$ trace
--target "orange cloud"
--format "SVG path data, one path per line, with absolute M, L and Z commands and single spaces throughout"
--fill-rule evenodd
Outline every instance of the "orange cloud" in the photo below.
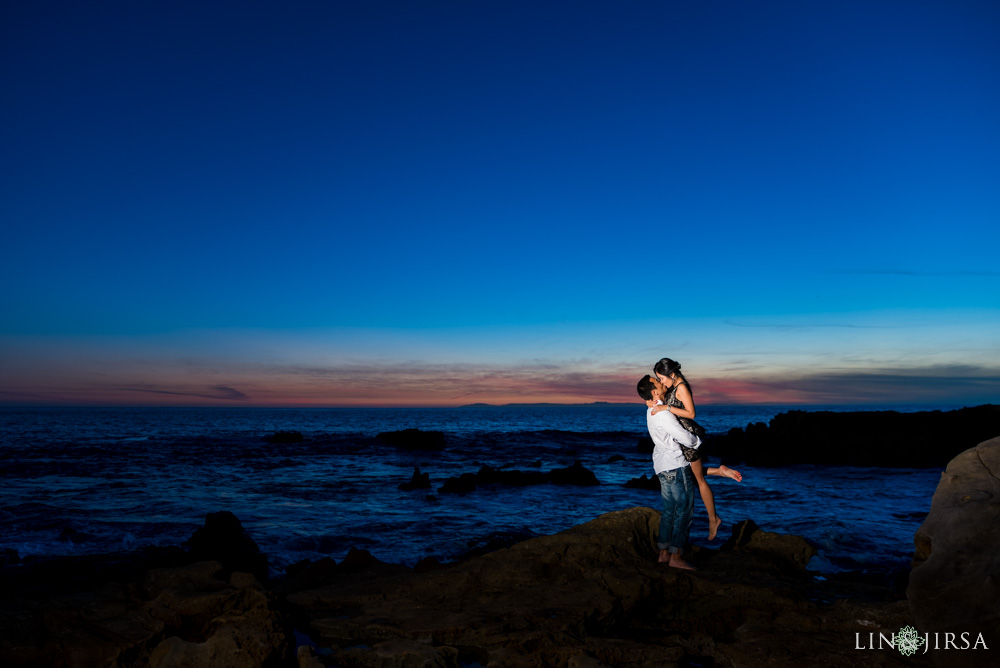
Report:
M 475 403 L 545 403 L 638 402 L 634 386 L 645 370 L 547 362 L 507 365 L 400 363 L 349 363 L 322 365 L 243 364 L 188 361 L 184 364 L 142 366 L 138 369 L 119 367 L 96 374 L 45 375 L 5 382 L 0 398 L 5 403 L 101 405 L 226 406 L 454 406 Z M 954 366 L 905 369 L 805 373 L 765 376 L 745 372 L 728 376 L 711 375 L 691 380 L 698 404 L 986 403 L 1000 399 L 1000 371 Z

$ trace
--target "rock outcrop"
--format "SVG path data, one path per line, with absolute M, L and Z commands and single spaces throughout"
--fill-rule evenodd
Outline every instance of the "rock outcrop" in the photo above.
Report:
M 547 484 L 586 486 L 596 486 L 600 484 L 594 473 L 577 461 L 571 466 L 553 469 L 548 472 L 499 469 L 486 465 L 482 466 L 477 473 L 465 473 L 460 476 L 447 478 L 439 489 L 439 493 L 466 493 L 474 491 L 480 486 L 491 485 L 524 486 Z
M 269 570 L 268 560 L 245 530 L 237 517 L 229 510 L 208 514 L 204 526 L 196 530 L 187 543 L 193 561 L 215 560 L 221 562 L 227 572 L 240 571 L 251 573 L 261 582 L 267 582 Z
M 25 668 L 93 666 L 111 668 L 139 666 L 162 668 L 193 666 L 208 668 L 250 668 L 286 665 L 293 652 L 293 634 L 287 616 L 277 609 L 275 599 L 253 574 L 230 569 L 219 561 L 191 561 L 197 557 L 177 547 L 130 554 L 54 559 L 11 566 L 0 571 L 0 665 Z M 255 546 L 235 562 L 252 564 L 259 561 L 260 553 Z
M 380 433 L 375 436 L 379 440 L 404 450 L 440 451 L 444 448 L 446 443 L 444 433 L 440 431 L 425 431 L 415 428 L 410 428 L 402 430 Z
M 899 654 L 855 651 L 855 634 L 899 629 L 908 610 L 899 592 L 863 585 L 819 581 L 803 568 L 813 549 L 802 539 L 759 531 L 747 523 L 733 542 L 721 550 L 693 550 L 689 559 L 701 569 L 692 573 L 657 564 L 655 542 L 659 514 L 649 508 L 636 508 L 607 514 L 556 535 L 539 537 L 460 563 L 419 573 L 379 570 L 332 576 L 323 587 L 285 590 L 288 605 L 297 611 L 300 628 L 330 653 L 330 662 L 343 666 L 429 665 L 442 666 L 477 663 L 483 666 L 661 666 L 680 665 L 797 666 L 823 655 L 825 665 L 876 666 L 907 665 Z
M 907 597 L 920 633 L 954 633 L 960 639 L 963 632 L 970 634 L 973 644 L 981 633 L 986 645 L 1000 654 L 1000 436 L 959 454 L 949 463 L 933 496 L 929 514 L 915 535 L 915 552 Z M 949 665 L 984 665 L 981 651 L 935 652 L 932 656 L 947 661 Z
M 657 511 L 635 507 L 603 515 L 587 523 L 551 536 L 498 536 L 485 549 L 505 543 L 508 547 L 450 564 L 425 561 L 415 568 L 381 562 L 365 550 L 352 550 L 340 564 L 329 558 L 298 564 L 266 589 L 256 577 L 215 560 L 191 562 L 193 554 L 176 547 L 119 559 L 105 557 L 12 565 L 0 570 L 0 665 L 30 668 L 45 666 L 259 668 L 343 666 L 454 666 L 477 664 L 485 667 L 686 666 L 914 666 L 896 650 L 858 651 L 857 638 L 892 634 L 913 619 L 902 592 L 866 583 L 822 579 L 805 569 L 815 549 L 802 538 L 763 531 L 747 520 L 736 525 L 732 538 L 719 550 L 692 548 L 687 556 L 698 572 L 674 570 L 656 562 Z M 235 563 L 255 563 L 259 553 L 255 547 Z M 931 564 L 939 546 L 935 545 L 919 569 Z M 304 636 L 294 642 L 292 626 Z M 222 514 L 214 521 L 231 522 Z
M 827 465 L 921 468 L 944 467 L 952 457 L 984 440 L 995 436 L 1000 419 L 1000 405 L 985 405 L 952 411 L 932 411 L 909 413 L 886 411 L 830 412 L 822 411 L 789 411 L 775 416 L 767 425 L 760 423 L 750 424 L 745 429 L 733 428 L 728 434 L 711 436 L 706 440 L 705 451 L 727 463 L 745 462 L 751 465 L 774 466 L 800 463 Z
M 417 489 L 430 489 L 431 485 L 428 473 L 421 473 L 419 467 L 415 467 L 410 482 L 400 483 L 397 488 L 404 491 L 411 491 Z

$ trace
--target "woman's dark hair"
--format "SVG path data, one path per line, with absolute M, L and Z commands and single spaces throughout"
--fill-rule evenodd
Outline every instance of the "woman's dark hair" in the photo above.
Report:
M 654 373 L 668 377 L 676 375 L 679 381 L 687 383 L 686 379 L 681 371 L 681 365 L 680 363 L 668 358 L 663 358 L 654 365 Z M 690 390 L 690 384 L 688 383 L 689 387 Z

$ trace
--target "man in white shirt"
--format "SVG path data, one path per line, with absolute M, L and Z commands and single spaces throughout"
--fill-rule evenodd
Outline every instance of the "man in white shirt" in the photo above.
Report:
M 693 512 L 694 496 L 698 488 L 689 464 L 684 456 L 680 446 L 699 448 L 702 439 L 684 429 L 675 415 L 668 411 L 662 411 L 652 414 L 652 407 L 662 403 L 664 388 L 657 379 L 647 375 L 642 378 L 637 385 L 638 394 L 647 404 L 647 427 L 654 444 L 653 459 L 654 470 L 660 482 L 663 509 L 659 528 L 658 547 L 660 551 L 659 561 L 672 567 L 690 570 L 696 569 L 682 558 L 681 553 L 687 544 Z

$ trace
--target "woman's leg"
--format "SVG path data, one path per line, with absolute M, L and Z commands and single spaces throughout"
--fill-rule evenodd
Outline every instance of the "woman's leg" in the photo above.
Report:
M 713 541 L 721 524 L 721 521 L 716 512 L 713 493 L 705 478 L 704 465 L 700 459 L 691 463 L 691 468 L 697 482 L 700 494 L 707 511 L 709 526 L 708 539 Z
M 704 471 L 706 476 L 711 475 L 726 477 L 736 480 L 738 482 L 742 482 L 742 475 L 739 471 L 730 468 L 722 464 L 720 467 L 707 467 Z

